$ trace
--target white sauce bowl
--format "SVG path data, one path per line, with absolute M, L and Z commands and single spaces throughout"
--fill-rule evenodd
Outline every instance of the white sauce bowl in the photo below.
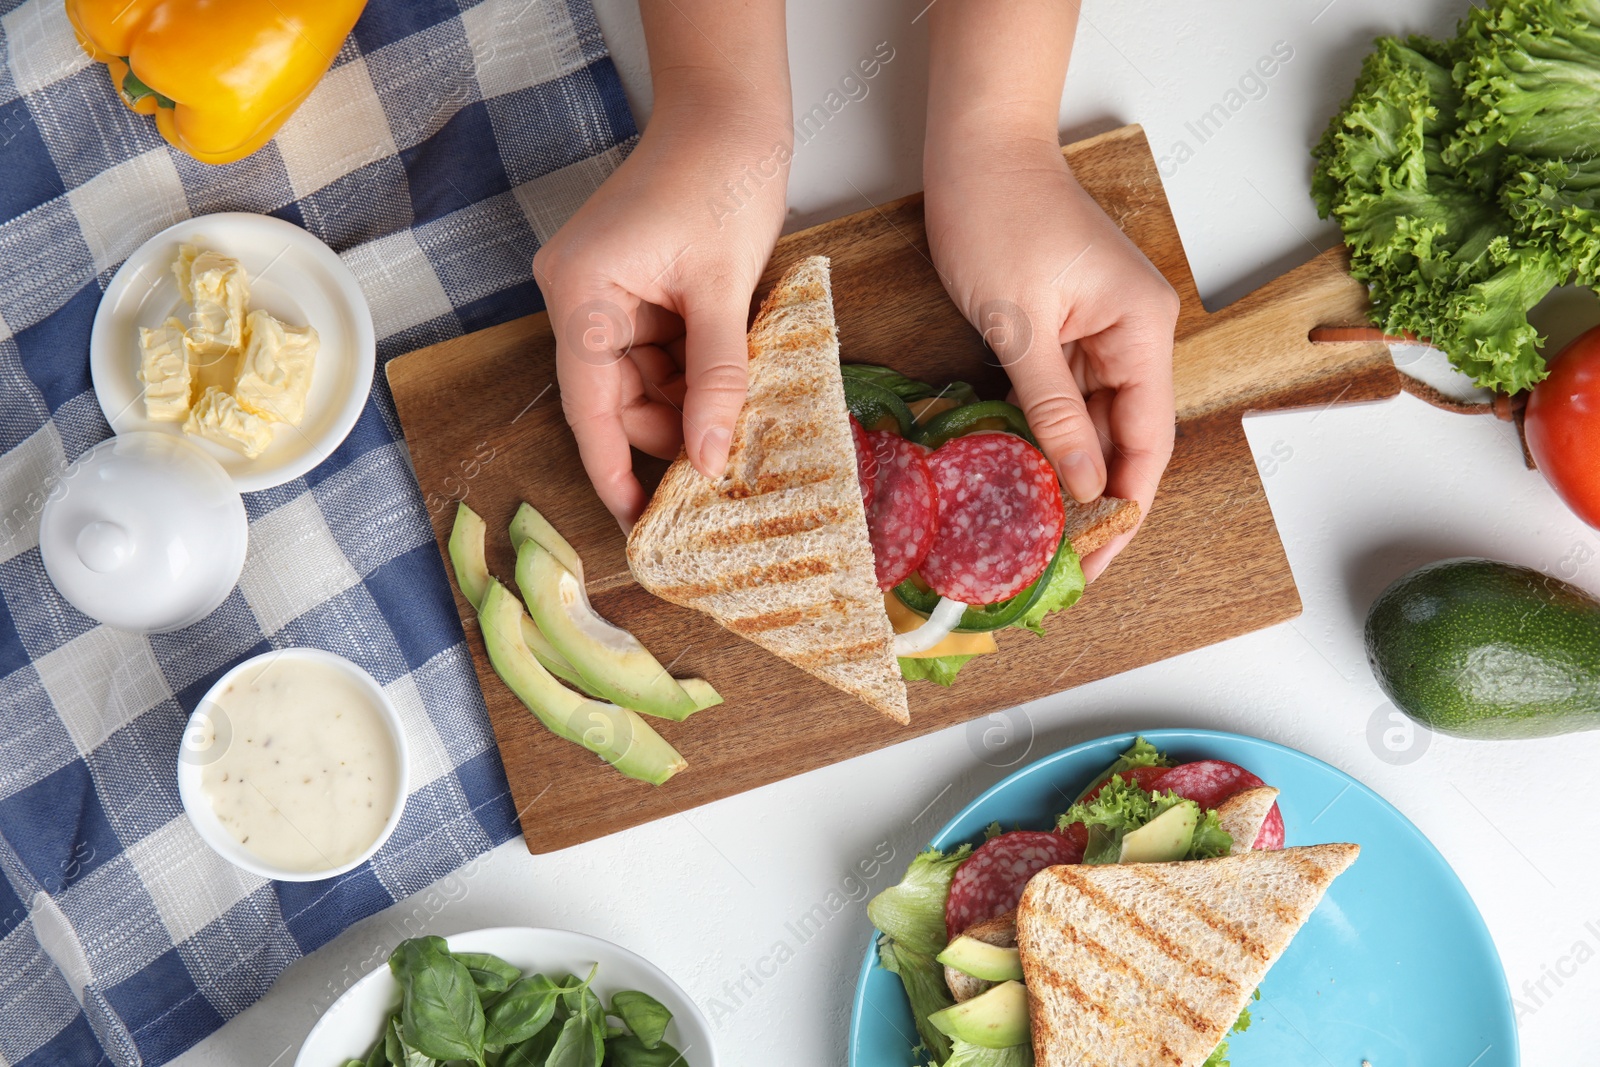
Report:
M 180 797 L 189 820 L 205 843 L 229 862 L 245 870 L 273 880 L 304 882 L 321 880 L 341 875 L 362 865 L 386 843 L 401 819 L 409 783 L 409 751 L 400 715 L 375 678 L 358 665 L 341 656 L 315 648 L 289 648 L 267 652 L 238 664 L 218 679 L 201 700 L 188 720 L 177 761 L 177 775 Z M 313 663 L 342 672 L 370 701 L 371 706 L 388 730 L 397 760 L 392 808 L 376 839 L 360 854 L 337 866 L 314 870 L 285 869 L 268 862 L 239 842 L 220 821 L 202 782 L 203 769 L 222 755 L 216 746 L 212 717 L 221 705 L 219 698 L 243 674 L 292 665 L 296 662 Z M 340 813 L 331 809 L 326 816 L 336 820 Z

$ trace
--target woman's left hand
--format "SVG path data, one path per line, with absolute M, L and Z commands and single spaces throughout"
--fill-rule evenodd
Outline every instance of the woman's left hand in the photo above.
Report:
M 1105 494 L 1136 500 L 1147 515 L 1174 443 L 1173 338 L 1180 304 L 1171 286 L 1076 181 L 1054 140 L 990 132 L 928 149 L 926 221 L 933 260 L 949 293 L 1006 368 L 1035 437 L 1073 498 L 1083 503 Z M 1129 532 L 1084 560 L 1085 575 L 1093 580 L 1134 535 Z

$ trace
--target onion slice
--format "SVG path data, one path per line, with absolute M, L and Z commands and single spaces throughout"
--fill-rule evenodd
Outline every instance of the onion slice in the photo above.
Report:
M 899 656 L 911 656 L 928 650 L 934 647 L 951 633 L 962 617 L 968 605 L 942 596 L 927 621 L 915 630 L 895 635 L 894 642 L 894 655 Z

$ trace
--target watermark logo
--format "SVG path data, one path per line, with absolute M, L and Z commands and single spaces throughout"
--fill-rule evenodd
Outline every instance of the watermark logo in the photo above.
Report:
M 1542 964 L 1538 978 L 1523 980 L 1520 989 L 1520 996 L 1514 994 L 1512 998 L 1515 1019 L 1518 1024 L 1535 1015 L 1556 997 L 1567 981 L 1576 977 L 1580 969 L 1597 955 L 1596 945 L 1600 945 L 1600 924 L 1591 921 L 1584 923 L 1584 935 L 1577 939 L 1566 954 L 1559 957 L 1552 963 Z
M 1034 740 L 1034 727 L 1031 717 L 1023 710 L 1014 708 L 988 714 L 968 722 L 965 728 L 968 747 L 974 756 L 986 765 L 1001 769 L 1016 766 L 1028 757 Z
M 740 1010 L 758 996 L 763 987 L 777 977 L 783 967 L 796 958 L 798 950 L 819 937 L 835 917 L 866 901 L 871 894 L 871 881 L 886 870 L 896 857 L 894 846 L 886 840 L 877 843 L 870 854 L 857 861 L 839 882 L 819 900 L 784 924 L 784 935 L 776 939 L 765 953 L 740 965 L 736 979 L 725 981 L 718 995 L 711 997 L 704 1006 L 711 1023 L 720 1030 Z
M 991 299 L 978 306 L 974 322 L 986 346 L 998 357 L 1001 366 L 1009 367 L 1021 359 L 1030 349 L 1033 339 L 1032 321 L 1018 304 L 1006 299 Z
M 181 762 L 189 765 L 204 767 L 215 763 L 223 757 L 230 747 L 233 736 L 231 720 L 223 708 L 214 702 L 202 701 L 186 724 L 182 737 L 179 756 Z
M 1430 746 L 1432 732 L 1386 701 L 1373 710 L 1367 725 L 1366 736 L 1369 749 L 1379 760 L 1394 766 L 1410 765 L 1421 759 Z
M 1251 103 L 1264 99 L 1269 91 L 1269 83 L 1295 56 L 1295 50 L 1288 41 L 1278 41 L 1250 67 L 1245 70 L 1219 99 L 1182 126 L 1189 137 L 1178 137 L 1157 160 L 1158 170 L 1163 177 L 1173 177 L 1184 164 L 1195 157 L 1199 148 L 1218 135 L 1231 120 Z
M 565 348 L 584 363 L 597 367 L 609 367 L 625 357 L 633 346 L 633 324 L 629 316 L 616 304 L 607 300 L 590 300 L 579 305 L 570 312 L 565 323 Z

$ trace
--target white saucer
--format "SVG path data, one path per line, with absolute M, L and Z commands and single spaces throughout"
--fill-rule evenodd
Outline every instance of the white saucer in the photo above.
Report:
M 248 274 L 251 293 L 249 309 L 263 309 L 292 326 L 309 323 L 319 332 L 321 343 L 302 425 L 277 427 L 274 441 L 257 459 L 197 437 L 187 437 L 220 461 L 241 493 L 263 490 L 297 478 L 328 458 L 353 428 L 368 398 L 375 366 L 375 338 L 370 311 L 355 277 L 330 248 L 303 229 L 273 217 L 248 213 L 217 213 L 183 221 L 157 234 L 134 252 L 116 272 L 96 312 L 90 343 L 91 376 L 99 403 L 114 433 L 146 430 L 181 435 L 181 424 L 146 419 L 139 374 L 138 327 L 157 327 L 173 314 L 187 323 L 188 308 L 180 298 L 171 266 L 182 243 L 191 243 L 238 259 Z
M 719 1067 L 709 1022 L 689 995 L 660 969 L 631 951 L 598 938 L 570 931 L 511 927 L 479 930 L 449 936 L 446 941 L 453 952 L 491 952 L 526 972 L 586 975 L 593 964 L 599 965 L 593 988 L 607 1003 L 618 989 L 636 989 L 653 996 L 673 1014 L 664 1039 L 680 1052 L 686 1067 Z M 399 1000 L 399 988 L 387 964 L 379 963 L 372 971 L 353 985 L 329 1008 L 307 1036 L 295 1060 L 295 1067 L 336 1067 L 367 1054 Z

